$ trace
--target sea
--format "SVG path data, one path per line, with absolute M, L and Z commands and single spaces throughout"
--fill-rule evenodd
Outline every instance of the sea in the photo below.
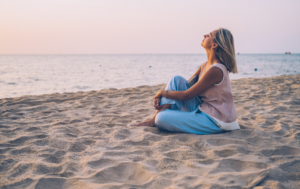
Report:
M 167 83 L 170 78 L 175 75 L 180 75 L 188 79 L 192 76 L 201 64 L 207 60 L 207 54 L 127 54 L 125 55 L 0 55 L 0 98 L 4 98 L 19 97 L 25 95 L 35 95 L 83 91 L 99 90 L 110 88 L 118 88 L 116 89 L 146 85 L 153 85 Z M 300 54 L 237 54 L 238 74 L 230 74 L 230 79 L 233 80 L 243 78 L 260 78 L 284 75 L 289 75 L 300 74 Z

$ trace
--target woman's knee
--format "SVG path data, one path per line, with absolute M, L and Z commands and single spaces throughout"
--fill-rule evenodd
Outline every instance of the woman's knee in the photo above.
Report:
M 173 91 L 177 90 L 175 91 L 179 90 L 178 91 L 186 90 L 186 84 L 187 80 L 183 77 L 179 75 L 176 75 L 172 77 L 169 82 L 167 88 L 166 86 L 166 90 L 175 90 Z
M 167 114 L 166 114 L 168 110 L 165 110 L 160 112 L 156 115 L 155 120 L 155 125 L 160 126 L 158 127 L 163 127 L 163 125 L 165 125 L 167 118 Z
M 185 78 L 179 75 L 176 75 L 172 77 L 171 80 L 175 82 L 180 82 L 178 81 L 187 80 Z
M 156 115 L 155 120 L 155 125 L 157 125 L 157 126 L 161 124 L 162 120 L 163 120 L 161 114 L 163 112 L 160 112 Z
M 155 122 L 156 127 L 162 130 L 174 132 L 181 132 L 180 129 L 178 129 L 174 123 L 174 119 L 173 110 L 165 110 L 160 112 L 156 115 Z

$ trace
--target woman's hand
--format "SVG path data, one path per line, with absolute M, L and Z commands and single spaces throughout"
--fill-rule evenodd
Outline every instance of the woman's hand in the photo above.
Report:
M 158 110 L 162 108 L 162 105 L 160 105 L 161 99 L 162 98 L 155 98 L 153 102 L 153 105 L 156 110 Z
M 156 95 L 155 94 L 154 99 L 159 98 L 163 97 L 162 96 L 162 90 L 161 90 L 159 91 L 158 91 Z
M 162 97 L 161 93 L 162 91 L 161 90 L 159 91 L 158 92 L 154 97 L 153 105 L 156 110 L 162 109 L 160 108 L 163 106 L 160 106 L 161 97 Z

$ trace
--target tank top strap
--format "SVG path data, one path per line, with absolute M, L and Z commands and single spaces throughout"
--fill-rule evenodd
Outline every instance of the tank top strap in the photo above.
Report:
M 223 64 L 219 63 L 216 63 L 211 66 L 219 67 L 223 72 L 224 73 L 228 73 L 228 72 L 226 68 Z
M 223 64 L 219 63 L 216 63 L 211 66 L 217 67 L 221 69 L 223 73 L 223 77 L 220 83 L 214 85 L 219 85 L 223 83 L 224 79 L 227 79 L 228 77 L 228 72 L 226 68 Z

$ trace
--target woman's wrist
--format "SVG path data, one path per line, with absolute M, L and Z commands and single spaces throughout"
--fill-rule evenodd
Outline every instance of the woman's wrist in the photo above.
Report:
M 162 94 L 162 90 L 161 90 L 155 95 L 154 99 L 163 97 Z
M 168 90 L 162 90 L 158 91 L 158 92 L 154 97 L 154 99 L 158 98 L 162 98 L 163 97 L 168 98 Z
M 168 90 L 162 90 L 160 91 L 161 97 L 169 98 L 168 97 Z
M 164 97 L 166 96 L 163 94 L 165 94 L 165 90 L 161 90 L 161 96 Z

